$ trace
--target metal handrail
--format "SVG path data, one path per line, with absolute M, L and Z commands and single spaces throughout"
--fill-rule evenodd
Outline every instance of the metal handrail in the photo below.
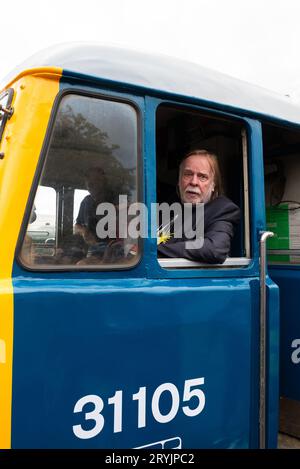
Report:
M 260 383 L 259 416 L 259 445 L 261 449 L 266 449 L 266 272 L 266 267 L 267 263 L 266 258 L 266 242 L 269 237 L 273 237 L 275 233 L 268 231 L 262 231 L 260 239 Z

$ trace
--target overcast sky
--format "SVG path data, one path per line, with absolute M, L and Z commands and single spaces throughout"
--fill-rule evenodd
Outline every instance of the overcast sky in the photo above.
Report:
M 15 0 L 12 5 L 6 2 L 7 8 L 1 7 L 1 27 L 2 45 L 0 51 L 0 79 L 29 56 L 43 48 L 67 41 L 96 41 L 101 43 L 125 46 L 140 50 L 162 53 L 183 58 L 282 93 L 291 95 L 300 100 L 300 0 L 294 0 L 83 0 L 25 0 Z

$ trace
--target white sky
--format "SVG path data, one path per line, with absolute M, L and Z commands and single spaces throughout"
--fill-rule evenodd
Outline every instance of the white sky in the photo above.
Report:
M 162 53 L 183 58 L 274 90 L 300 99 L 300 0 L 294 0 L 79 0 L 15 0 L 11 5 L 6 1 L 7 11 L 1 4 L 1 27 L 2 45 L 0 51 L 0 79 L 19 63 L 37 51 L 54 44 L 70 41 L 95 41 L 105 44 L 119 45 L 147 51 Z

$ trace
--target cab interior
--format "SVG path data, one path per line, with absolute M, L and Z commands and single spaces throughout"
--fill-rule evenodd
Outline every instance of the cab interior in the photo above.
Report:
M 163 104 L 158 107 L 156 117 L 156 153 L 157 175 L 157 203 L 176 201 L 176 188 L 178 180 L 178 171 L 180 162 L 184 155 L 193 149 L 204 149 L 215 153 L 218 157 L 225 195 L 240 207 L 242 213 L 245 213 L 245 202 L 243 161 L 243 124 L 237 120 L 231 120 L 189 108 Z M 245 238 L 246 234 L 243 215 L 232 242 L 230 257 L 247 257 Z

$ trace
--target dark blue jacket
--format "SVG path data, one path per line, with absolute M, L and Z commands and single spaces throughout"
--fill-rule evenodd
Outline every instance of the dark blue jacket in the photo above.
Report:
M 239 222 L 240 216 L 240 209 L 230 200 L 224 196 L 220 196 L 204 205 L 204 242 L 202 247 L 198 249 L 186 249 L 186 243 L 187 239 L 183 236 L 183 238 L 172 238 L 165 243 L 158 245 L 158 257 L 181 258 L 186 258 L 190 260 L 204 262 L 214 264 L 223 263 L 230 253 L 231 242 L 234 232 L 234 226 Z

